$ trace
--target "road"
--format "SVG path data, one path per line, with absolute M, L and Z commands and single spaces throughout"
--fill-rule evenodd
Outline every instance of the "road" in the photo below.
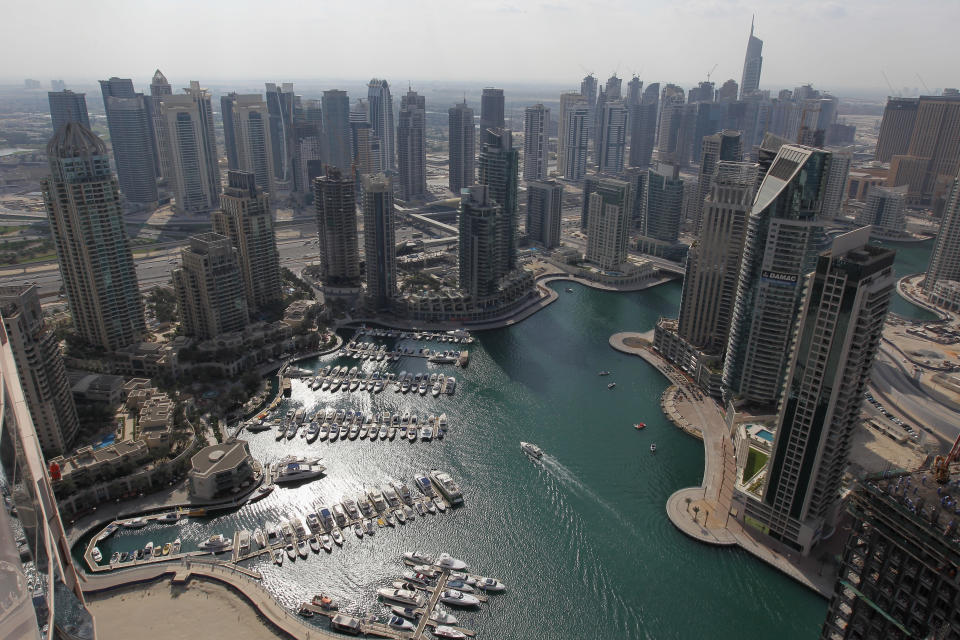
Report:
M 938 403 L 921 391 L 912 380 L 910 373 L 896 352 L 888 345 L 882 344 L 871 373 L 870 389 L 887 410 L 938 439 L 941 445 L 952 443 L 960 432 L 960 414 Z

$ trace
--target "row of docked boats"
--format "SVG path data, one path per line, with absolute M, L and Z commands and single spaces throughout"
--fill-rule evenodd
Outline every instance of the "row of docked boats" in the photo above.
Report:
M 384 412 L 380 414 L 328 407 L 312 414 L 302 428 L 297 424 L 280 423 L 275 438 L 278 442 L 284 439 L 291 440 L 298 434 L 310 444 L 318 440 L 333 442 L 340 440 L 395 440 L 399 434 L 400 439 L 431 441 L 434 437 L 442 439 L 448 430 L 447 418 L 445 412 L 439 416 L 431 415 L 425 418 L 409 412 L 399 413 Z
M 460 329 L 443 332 L 427 331 L 405 331 L 389 329 L 365 328 L 360 328 L 354 335 L 353 341 L 366 337 L 398 339 L 407 339 L 428 341 L 451 342 L 466 344 L 474 343 L 474 338 L 465 330 Z
M 403 371 L 396 377 L 394 389 L 395 393 L 416 393 L 423 396 L 430 392 L 434 398 L 443 393 L 451 396 L 455 391 L 457 381 L 454 377 L 445 377 L 441 374 L 434 373 L 430 374 L 422 373 L 415 374 Z
M 154 558 L 160 558 L 179 554 L 181 550 L 181 540 L 179 537 L 172 541 L 156 545 L 151 541 L 147 542 L 144 547 L 135 549 L 130 551 L 121 552 L 117 551 L 112 554 L 109 560 L 111 566 L 121 565 Z M 94 547 L 90 555 L 98 565 L 103 559 L 102 553 L 99 548 Z

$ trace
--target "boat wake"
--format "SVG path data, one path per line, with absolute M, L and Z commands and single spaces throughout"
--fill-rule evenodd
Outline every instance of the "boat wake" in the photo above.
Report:
M 551 475 L 568 489 L 582 498 L 598 504 L 628 530 L 632 530 L 630 523 L 620 513 L 593 490 L 584 483 L 567 467 L 558 460 L 548 454 L 544 454 L 540 460 L 545 468 Z

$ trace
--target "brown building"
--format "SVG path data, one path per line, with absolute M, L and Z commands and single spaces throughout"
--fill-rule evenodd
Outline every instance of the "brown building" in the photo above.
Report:
M 918 98 L 898 98 L 890 97 L 886 105 L 880 127 L 875 155 L 875 159 L 881 162 L 889 162 L 894 155 L 903 155 L 908 152 L 919 103 Z
M 943 189 L 947 183 L 942 176 L 950 178 L 956 175 L 960 158 L 960 95 L 920 96 L 907 154 L 891 156 L 891 171 L 888 186 L 908 185 L 907 204 L 927 204 L 943 194 Z

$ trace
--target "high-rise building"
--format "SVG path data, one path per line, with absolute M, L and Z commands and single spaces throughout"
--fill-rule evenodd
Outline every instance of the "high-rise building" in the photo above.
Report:
M 481 98 L 480 133 L 482 140 L 483 132 L 490 127 L 496 129 L 505 127 L 505 102 L 503 89 L 491 88 L 483 88 Z
M 587 241 L 585 259 L 602 270 L 618 270 L 627 258 L 627 244 L 630 228 L 630 214 L 632 207 L 630 183 L 610 178 L 601 178 L 596 181 L 594 188 L 586 198 L 587 220 Z
M 642 95 L 643 83 L 638 76 L 634 75 L 628 83 L 628 88 L 627 95 L 625 99 L 625 103 L 628 108 L 639 105 L 642 99 Z
M 296 191 L 296 150 L 295 121 L 296 99 L 292 83 L 265 83 L 266 95 L 266 104 L 269 121 L 269 134 L 273 179 L 269 182 L 262 181 L 258 175 L 258 184 L 265 189 L 273 188 L 284 191 Z
M 366 303 L 369 308 L 375 311 L 389 310 L 392 302 L 397 295 L 396 240 L 395 233 L 396 222 L 393 195 L 393 189 L 390 178 L 384 174 L 362 177 L 362 202 L 364 229 L 364 243 L 366 286 Z
M 382 159 L 382 142 L 376 135 L 371 124 L 365 120 L 361 121 L 350 121 L 351 135 L 351 147 L 354 155 L 352 165 L 359 181 L 359 176 L 370 175 L 381 172 L 383 168 L 380 163 Z
M 161 110 L 167 129 L 169 153 L 173 171 L 172 185 L 177 209 L 189 213 L 206 213 L 218 207 L 221 184 L 210 94 L 195 81 L 190 81 L 190 88 L 185 88 L 183 95 L 164 96 L 161 101 Z
M 907 155 L 892 155 L 888 186 L 908 185 L 908 204 L 922 204 L 932 202 L 955 175 L 960 167 L 960 95 L 920 96 Z
M 351 134 L 349 121 L 350 115 L 350 106 L 347 92 L 340 90 L 328 90 L 323 92 L 322 103 L 323 119 L 327 159 L 328 164 L 339 169 L 345 173 L 350 170 L 352 155 L 350 147 L 350 138 Z
M 659 162 L 658 167 L 647 171 L 646 204 L 638 225 L 640 235 L 663 243 L 672 244 L 677 242 L 684 216 L 683 207 L 684 182 L 680 175 L 678 166 Z
M 941 221 L 940 226 L 931 256 L 927 272 L 922 284 L 922 290 L 928 295 L 933 292 L 934 288 L 939 282 L 947 280 L 960 281 L 960 174 L 954 180 Z
M 895 251 L 869 245 L 869 228 L 862 228 L 835 238 L 831 249 L 818 256 L 815 272 L 800 281 L 806 291 L 795 323 L 783 398 L 779 404 L 776 434 L 761 500 L 747 499 L 745 514 L 757 522 L 769 536 L 806 555 L 822 536 L 832 531 L 840 506 L 840 491 L 855 431 L 861 421 L 860 411 L 895 282 L 893 267 Z
M 127 201 L 139 204 L 155 204 L 158 200 L 153 144 L 152 125 L 147 109 L 147 102 L 143 94 L 134 92 L 132 80 L 112 77 L 100 82 L 110 135 L 112 149 L 120 188 Z
M 573 182 L 580 182 L 586 175 L 590 125 L 590 113 L 585 99 L 578 95 L 579 100 L 568 105 L 564 111 L 561 122 L 560 137 L 562 144 L 562 153 L 558 154 L 558 172 L 566 179 Z
M 567 113 L 580 106 L 587 108 L 587 99 L 579 93 L 571 92 L 566 92 L 561 94 L 560 99 L 558 127 L 557 158 L 557 170 L 560 175 L 564 175 L 566 164 L 567 140 L 570 136 Z
M 875 160 L 882 162 L 889 162 L 896 155 L 907 155 L 919 106 L 919 98 L 888 97 L 881 122 L 875 153 Z
M 155 159 L 155 165 L 157 173 L 163 184 L 171 184 L 174 171 L 169 154 L 169 136 L 161 109 L 161 102 L 167 96 L 173 95 L 171 86 L 161 71 L 157 69 L 151 81 L 150 90 L 150 96 L 146 103 L 151 122 L 154 143 Z
M 527 184 L 526 232 L 529 240 L 537 243 L 548 249 L 560 246 L 561 212 L 563 189 L 562 185 L 553 180 L 548 181 L 534 181 Z
M 610 174 L 619 174 L 624 170 L 628 116 L 628 111 L 622 101 L 608 99 L 599 110 L 598 137 L 599 142 L 596 155 L 598 171 Z
M 954 638 L 960 636 L 958 589 L 955 577 L 960 569 L 957 552 L 956 480 L 943 484 L 931 481 L 929 470 L 905 471 L 892 469 L 858 479 L 846 497 L 846 510 L 852 518 L 843 533 L 846 537 L 833 594 L 820 636 L 821 640 L 865 640 L 876 638 L 894 640 Z
M 831 152 L 831 161 L 823 198 L 822 211 L 822 217 L 826 220 L 842 217 L 842 205 L 845 199 L 846 187 L 853 155 L 849 152 Z
M 705 137 L 701 145 L 700 165 L 698 179 L 698 195 L 695 205 L 695 228 L 699 228 L 699 222 L 701 218 L 705 199 L 710 191 L 712 178 L 720 161 L 739 162 L 743 159 L 743 151 L 740 131 L 725 130 L 724 131 Z
M 380 143 L 380 152 L 379 165 L 385 171 L 392 171 L 396 169 L 394 115 L 392 98 L 388 82 L 384 79 L 373 78 L 368 85 L 369 118 L 374 132 Z
M 523 175 L 525 181 L 542 180 L 546 178 L 548 167 L 548 149 L 549 137 L 550 109 L 541 104 L 525 108 L 524 130 Z
M 461 191 L 459 218 L 459 245 L 458 258 L 459 288 L 472 296 L 474 300 L 494 295 L 501 279 L 510 270 L 505 263 L 502 247 L 503 228 L 510 225 L 503 212 L 503 206 L 489 198 L 490 189 L 484 184 L 475 184 Z
M 66 90 L 66 85 L 65 81 L 61 80 L 51 80 L 51 91 L 56 92 L 60 92 Z
M 231 93 L 221 97 L 221 112 L 224 128 L 225 149 L 230 169 L 254 174 L 257 185 L 266 192 L 273 193 L 275 189 L 274 182 L 275 174 L 273 164 L 274 157 L 271 133 L 271 119 L 267 104 L 259 94 L 241 94 Z
M 591 73 L 584 77 L 581 82 L 580 89 L 580 94 L 586 98 L 589 113 L 588 124 L 588 136 L 592 141 L 595 128 L 596 109 L 597 103 L 598 85 L 597 78 Z
M 757 184 L 758 165 L 747 163 L 720 161 L 717 165 L 703 209 L 697 238 L 688 251 L 677 329 L 679 335 L 696 348 L 713 355 L 721 355 L 726 346 L 735 299 L 748 219 Z
M 698 86 L 690 89 L 688 93 L 688 103 L 705 102 L 713 102 L 715 98 L 715 84 L 708 81 L 701 81 Z
M 453 193 L 458 194 L 464 189 L 475 182 L 475 157 L 476 127 L 474 123 L 474 112 L 464 101 L 448 109 L 449 169 L 449 188 Z
M 754 22 L 752 18 L 750 34 L 746 51 L 741 83 L 740 86 L 741 93 L 740 94 L 741 98 L 748 96 L 759 90 L 759 85 L 763 58 L 762 53 L 763 41 L 754 36 Z
M 657 131 L 660 83 L 652 83 L 645 89 L 639 105 L 632 107 L 630 111 L 631 133 L 630 139 L 631 141 L 629 162 L 630 166 L 644 169 L 650 167 Z
M 399 195 L 404 201 L 427 195 L 426 176 L 426 144 L 425 131 L 426 121 L 425 98 L 411 89 L 402 97 L 397 130 L 397 148 L 399 179 Z
M 52 487 L 52 480 L 60 478 L 60 469 L 56 462 L 47 467 L 41 447 L 41 427 L 36 427 L 29 411 L 29 399 L 22 388 L 13 345 L 0 328 L 0 392 L 4 409 L 0 414 L 0 457 L 4 460 L 5 482 L 9 488 L 6 508 L 0 510 L 0 564 L 3 568 L 3 612 L 0 616 L 0 637 L 12 639 L 56 640 L 67 637 L 79 640 L 92 640 L 96 637 L 94 621 L 86 607 L 83 588 L 57 506 L 58 502 Z
M 829 171 L 830 153 L 796 145 L 783 145 L 779 150 L 758 191 L 749 219 L 736 298 L 724 365 L 723 382 L 728 395 L 761 406 L 776 406 L 787 370 L 790 341 L 794 319 L 798 316 L 803 290 L 803 278 L 812 271 L 824 242 L 823 223 L 820 217 L 824 190 Z
M 241 330 L 248 324 L 249 312 L 236 250 L 228 237 L 212 232 L 207 232 L 190 236 L 189 245 L 181 250 L 181 266 L 172 273 L 181 319 L 181 326 L 185 334 L 203 340 L 213 339 L 224 333 Z
M 67 299 L 75 329 L 86 342 L 113 351 L 137 341 L 145 330 L 144 313 L 129 241 L 126 232 L 117 181 L 111 172 L 105 144 L 87 128 L 78 123 L 68 123 L 52 137 L 46 148 L 52 175 L 43 181 L 42 189 Z
M 349 177 L 344 177 L 339 169 L 329 168 L 326 176 L 314 179 L 314 202 L 317 219 L 321 265 L 321 278 L 325 286 L 354 288 L 360 286 L 359 251 L 357 229 L 357 218 L 354 183 Z
M 90 127 L 89 118 L 85 98 L 85 93 L 75 93 L 70 90 L 55 92 L 47 92 L 53 130 L 55 134 L 61 127 L 69 122 L 79 123 L 88 128 Z
M 256 176 L 252 173 L 230 170 L 228 174 L 228 184 L 221 197 L 221 209 L 213 213 L 213 228 L 215 232 L 228 238 L 236 249 L 247 305 L 251 311 L 269 306 L 282 300 L 282 290 L 278 252 L 268 195 L 256 187 Z
M 727 79 L 717 91 L 716 98 L 717 102 L 723 102 L 728 103 L 737 101 L 739 89 L 739 86 L 736 81 L 732 79 Z
M 906 232 L 905 202 L 906 186 L 894 188 L 877 186 L 872 186 L 868 189 L 865 205 L 858 213 L 856 219 L 857 224 L 865 226 L 870 224 L 874 229 L 896 237 Z
M 79 421 L 56 333 L 46 326 L 36 285 L 0 286 L 0 318 L 16 364 L 17 371 L 31 417 L 36 428 L 40 446 L 45 456 L 50 457 L 62 454 L 70 449 L 79 429 Z
M 487 129 L 484 133 L 484 138 L 478 164 L 478 184 L 489 186 L 489 193 L 483 197 L 502 206 L 502 222 L 497 227 L 498 238 L 497 249 L 502 266 L 498 271 L 500 277 L 516 268 L 517 246 L 519 154 L 512 144 L 512 134 L 509 130 L 499 129 Z

